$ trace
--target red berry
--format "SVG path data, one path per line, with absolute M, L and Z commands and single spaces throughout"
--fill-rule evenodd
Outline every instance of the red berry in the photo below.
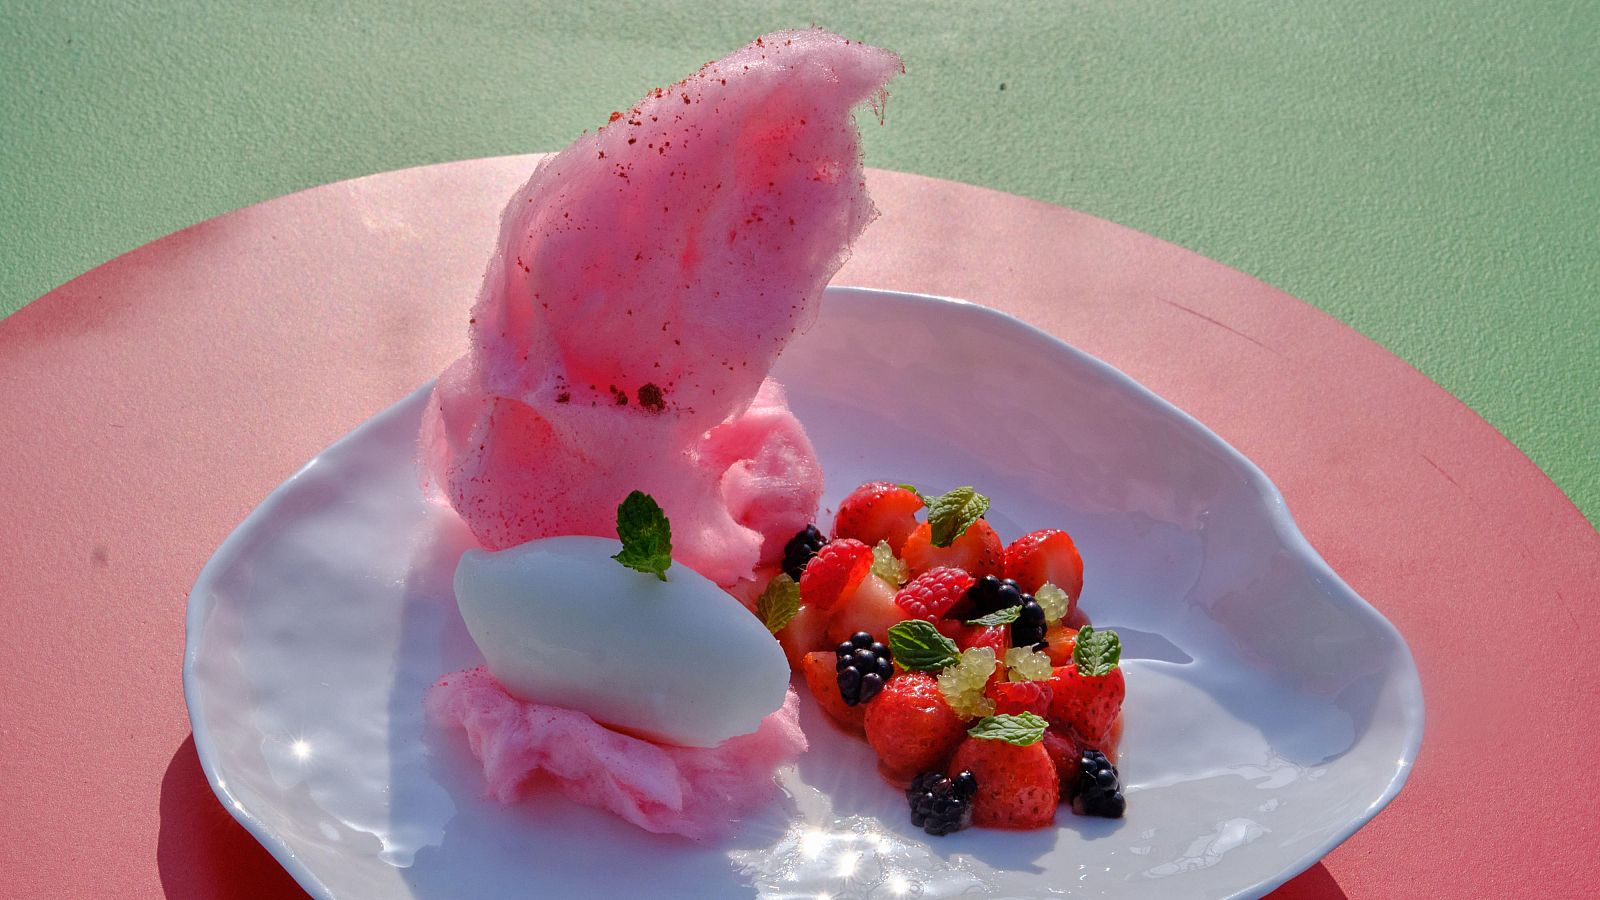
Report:
M 870 548 L 858 541 L 843 539 L 829 542 L 810 560 L 802 574 L 799 584 L 802 604 L 828 610 L 843 596 L 854 590 L 871 569 L 872 558 Z
M 1047 644 L 1046 652 L 1050 659 L 1053 666 L 1062 666 L 1071 662 L 1075 645 L 1075 638 L 1079 628 L 1069 627 L 1064 623 L 1058 623 L 1048 628 L 1045 635 L 1045 640 Z
M 1052 695 L 1049 718 L 1053 723 L 1069 728 L 1088 745 L 1098 747 L 1107 736 L 1120 711 L 1126 690 L 1122 669 L 1118 666 L 1101 676 L 1091 676 L 1080 673 L 1076 665 L 1071 663 L 1054 669 L 1054 675 L 1050 680 Z
M 924 673 L 906 672 L 893 676 L 878 696 L 867 705 L 864 724 L 867 740 L 877 754 L 884 774 L 893 781 L 906 781 L 922 772 L 941 769 L 965 735 L 966 727 L 959 715 L 950 708 L 933 677 Z
M 989 647 L 994 651 L 997 659 L 1003 659 L 1006 650 L 1011 646 L 1009 626 L 1000 625 L 996 626 L 964 626 L 960 634 L 953 637 L 960 649 L 964 650 L 974 647 Z
M 1082 590 L 1083 582 L 1083 562 L 1071 537 L 1064 531 L 1053 529 L 1041 529 L 1020 537 L 1004 550 L 1005 577 L 1013 579 L 1024 593 L 1033 593 L 1047 581 L 1063 589 L 1071 600 L 1068 612 L 1069 617 Z
M 802 658 L 802 671 L 806 682 L 817 702 L 830 719 L 846 730 L 858 735 L 864 733 L 864 717 L 869 705 L 850 706 L 845 703 L 838 686 L 837 677 L 837 654 L 832 649 L 808 653 Z
M 1007 714 L 1016 715 L 1025 712 L 1030 712 L 1042 717 L 1048 716 L 1051 708 L 1052 690 L 1047 682 L 1027 681 L 1014 682 L 1002 681 L 987 686 L 986 694 L 995 701 L 996 714 Z
M 959 568 L 939 567 L 925 571 L 906 584 L 895 596 L 895 603 L 911 618 L 923 619 L 932 622 L 939 620 L 964 599 L 974 580 L 972 576 Z
M 888 482 L 869 482 L 858 487 L 841 502 L 834 524 L 834 538 L 856 538 L 870 547 L 884 540 L 898 556 L 906 539 L 918 525 L 916 515 L 925 504 L 916 492 Z
M 1077 741 L 1067 732 L 1051 727 L 1046 731 L 1042 743 L 1056 768 L 1060 784 L 1060 798 L 1069 801 L 1075 791 L 1081 771 L 1080 761 L 1081 751 Z
M 976 579 L 985 575 L 1003 576 L 1005 568 L 1005 549 L 998 536 L 987 522 L 980 518 L 946 548 L 932 546 L 931 526 L 925 522 L 919 525 L 905 541 L 900 554 L 914 576 L 938 566 L 962 568 Z
M 1043 741 L 1020 747 L 1003 741 L 968 737 L 959 746 L 947 770 L 952 775 L 964 771 L 972 771 L 977 783 L 977 793 L 973 800 L 973 824 L 985 827 L 1024 829 L 1044 827 L 1053 822 L 1059 797 L 1059 775 Z

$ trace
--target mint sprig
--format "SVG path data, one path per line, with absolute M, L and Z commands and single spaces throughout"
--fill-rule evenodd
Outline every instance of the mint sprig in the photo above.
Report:
M 758 599 L 756 605 L 756 613 L 771 633 L 776 634 L 784 628 L 797 614 L 799 609 L 799 588 L 797 583 L 786 574 L 780 573 L 771 580 Z
M 990 500 L 970 486 L 956 488 L 942 495 L 926 499 L 928 510 L 928 520 L 931 530 L 931 543 L 936 547 L 948 547 L 989 509 Z
M 1016 621 L 1019 617 L 1022 607 L 1018 604 L 975 619 L 967 620 L 965 624 L 979 626 L 996 626 L 1010 624 Z
M 888 628 L 888 642 L 893 658 L 901 667 L 910 671 L 935 672 L 955 663 L 960 653 L 956 644 L 937 630 L 931 623 L 921 620 L 904 620 Z
M 671 535 L 670 524 L 661 508 L 650 495 L 636 490 L 628 495 L 617 508 L 617 533 L 623 549 L 612 557 L 625 566 L 643 573 L 653 574 L 662 581 L 666 581 L 665 573 L 671 565 Z
M 1042 740 L 1048 724 L 1045 719 L 1031 712 L 1024 712 L 1016 715 L 1006 714 L 987 717 L 979 721 L 973 728 L 969 729 L 968 734 L 974 738 L 1003 741 L 1018 747 L 1025 747 Z
M 1073 655 L 1073 661 L 1079 673 L 1088 676 L 1104 676 L 1119 665 L 1121 652 L 1120 637 L 1112 630 L 1097 630 L 1086 624 L 1077 633 Z

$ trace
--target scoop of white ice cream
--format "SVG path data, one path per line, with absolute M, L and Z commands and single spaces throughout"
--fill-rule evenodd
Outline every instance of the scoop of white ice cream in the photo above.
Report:
M 468 550 L 459 561 L 453 582 L 460 611 L 492 674 L 511 694 L 526 700 L 580 710 L 600 722 L 647 738 L 690 747 L 708 747 L 756 730 L 761 720 L 783 704 L 790 674 L 780 645 L 757 618 L 717 585 L 682 564 L 670 567 L 666 581 L 626 568 L 611 558 L 622 548 L 617 540 L 567 535 L 537 540 L 495 552 Z

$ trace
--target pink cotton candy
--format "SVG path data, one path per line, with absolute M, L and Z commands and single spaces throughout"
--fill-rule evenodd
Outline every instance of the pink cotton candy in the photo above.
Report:
M 823 484 L 814 451 L 767 371 L 788 340 L 814 320 L 822 290 L 875 210 L 865 190 L 853 107 L 883 101 L 883 85 L 902 69 L 898 56 L 811 29 L 769 35 L 669 88 L 659 89 L 538 167 L 504 212 L 500 242 L 471 317 L 469 352 L 441 376 L 424 424 L 424 463 L 481 543 L 492 550 L 559 533 L 613 536 L 616 505 L 633 489 L 651 493 L 673 521 L 674 558 L 729 586 L 780 554 L 782 543 L 813 517 Z
M 515 802 L 535 783 L 549 782 L 574 801 L 610 811 L 648 831 L 704 838 L 725 834 L 739 818 L 776 796 L 774 770 L 806 749 L 807 742 L 798 725 L 798 700 L 792 688 L 781 708 L 768 716 L 753 734 L 732 738 L 713 748 L 686 748 L 655 744 L 605 728 L 581 712 L 518 700 L 506 692 L 483 667 L 446 675 L 428 691 L 423 704 L 436 722 L 465 729 L 472 753 L 482 764 L 489 794 L 504 804 Z

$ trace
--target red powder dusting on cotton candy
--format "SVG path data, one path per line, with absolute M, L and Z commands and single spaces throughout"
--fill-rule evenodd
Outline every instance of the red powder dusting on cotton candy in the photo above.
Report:
M 730 739 L 713 748 L 686 748 L 655 744 L 605 728 L 581 712 L 512 698 L 482 667 L 448 675 L 430 688 L 423 703 L 436 723 L 464 728 L 472 753 L 482 762 L 489 795 L 506 805 L 521 800 L 534 782 L 550 783 L 571 800 L 609 811 L 649 831 L 705 839 L 727 833 L 738 819 L 777 795 L 773 771 L 807 749 L 806 740 L 798 725 L 798 700 L 792 688 L 783 706 L 765 719 L 755 733 Z
M 823 481 L 812 447 L 767 372 L 786 343 L 814 321 L 822 290 L 876 211 L 865 191 L 853 109 L 864 102 L 881 111 L 885 83 L 902 70 L 898 56 L 818 30 L 771 34 L 667 89 L 654 92 L 539 167 L 505 209 L 499 245 L 472 313 L 469 352 L 442 375 L 424 423 L 424 464 L 484 546 L 494 550 L 558 533 L 613 536 L 615 506 L 632 489 L 651 493 L 673 520 L 675 558 L 725 586 L 746 578 L 814 515 Z

